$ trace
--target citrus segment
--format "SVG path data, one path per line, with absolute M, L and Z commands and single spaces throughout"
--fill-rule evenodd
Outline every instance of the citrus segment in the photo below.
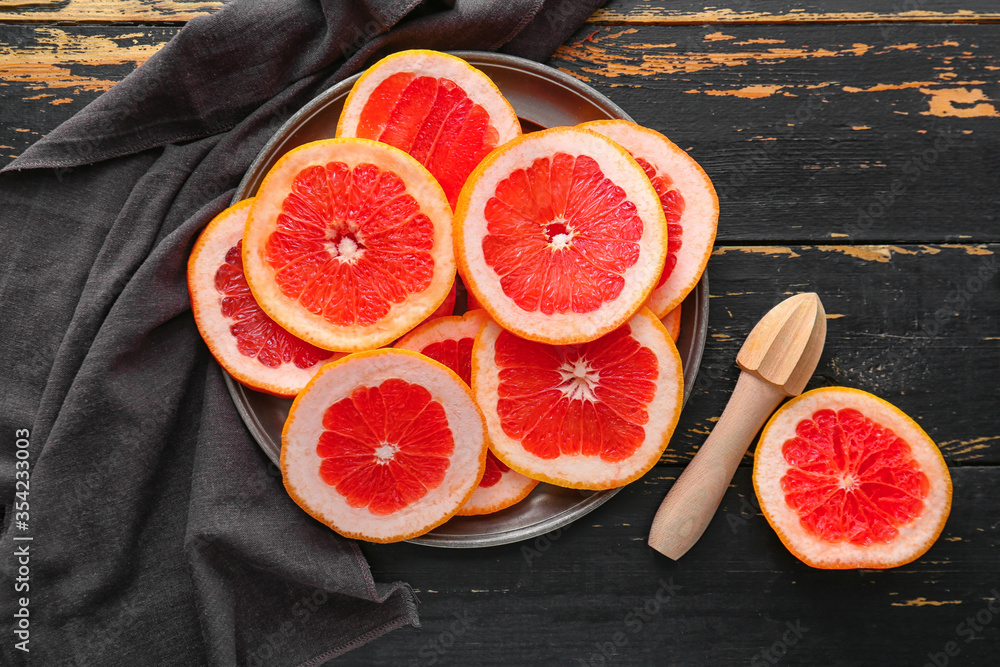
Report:
M 716 235 L 719 212 L 718 199 L 711 180 L 698 163 L 682 149 L 658 132 L 625 120 L 607 120 L 584 123 L 580 126 L 609 137 L 629 151 L 641 166 L 655 189 L 665 216 L 669 232 L 668 249 L 662 273 L 646 305 L 659 317 L 663 317 L 671 310 L 677 308 L 698 282 L 710 257 Z
M 791 552 L 812 567 L 833 569 L 896 567 L 921 556 L 939 536 L 950 510 L 951 479 L 938 447 L 911 419 L 889 403 L 863 391 L 833 386 L 808 392 L 784 405 L 766 425 L 755 455 L 754 484 L 764 514 Z
M 672 340 L 676 344 L 679 339 L 681 318 L 682 306 L 677 306 L 660 319 L 668 331 Z
M 456 256 L 464 284 L 497 323 L 524 338 L 552 344 L 582 343 L 593 340 L 623 324 L 641 306 L 659 278 L 666 253 L 668 229 L 656 194 L 639 165 L 617 144 L 593 132 L 574 128 L 556 128 L 526 135 L 505 144 L 489 155 L 470 177 L 458 201 L 455 218 Z
M 471 384 L 471 362 L 474 339 L 488 319 L 483 310 L 473 310 L 460 317 L 441 317 L 420 326 L 396 343 L 395 347 L 415 351 L 442 363 L 459 375 L 466 384 Z M 522 499 L 537 485 L 536 481 L 511 470 L 488 451 L 484 475 L 478 489 L 458 513 L 462 515 L 484 514 L 509 507 Z
M 337 137 L 359 137 L 381 141 L 401 149 L 413 156 L 436 177 L 453 206 L 467 177 L 485 156 L 497 146 L 520 134 L 520 125 L 513 109 L 486 75 L 455 56 L 429 50 L 411 50 L 388 56 L 371 67 L 354 85 L 346 101 L 337 129 Z
M 601 489 L 619 487 L 639 477 L 656 463 L 673 433 L 682 405 L 683 376 L 679 354 L 662 324 L 645 308 L 621 327 L 588 344 L 553 346 L 519 338 L 489 322 L 477 337 L 473 354 L 473 390 L 486 417 L 492 448 L 501 461 L 522 474 L 550 483 L 574 488 Z
M 324 367 L 294 401 L 282 434 L 281 468 L 285 486 L 292 498 L 309 514 L 344 536 L 378 542 L 394 542 L 423 534 L 452 517 L 473 492 L 483 474 L 486 457 L 486 437 L 482 416 L 467 387 L 451 370 L 423 356 L 403 350 L 383 349 L 349 355 Z
M 244 275 L 241 250 L 244 225 L 252 200 L 245 200 L 221 212 L 206 227 L 195 244 L 189 260 L 187 278 L 195 322 L 211 353 L 235 379 L 255 389 L 280 396 L 291 397 L 300 392 L 321 366 L 334 358 L 335 354 L 300 340 L 283 329 L 262 311 L 252 296 Z
M 335 139 L 308 143 L 289 152 L 267 173 L 251 208 L 244 235 L 243 258 L 250 287 L 262 308 L 279 324 L 310 343 L 329 350 L 354 351 L 385 345 L 433 313 L 446 298 L 455 278 L 449 206 L 433 177 L 407 154 L 383 144 L 361 139 Z

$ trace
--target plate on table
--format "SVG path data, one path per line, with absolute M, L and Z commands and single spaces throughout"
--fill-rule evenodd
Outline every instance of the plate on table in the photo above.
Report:
M 485 73 L 492 79 L 517 112 L 525 132 L 601 119 L 631 119 L 621 108 L 587 85 L 550 67 L 518 57 L 484 52 L 453 52 Z M 465 517 L 457 516 L 427 534 L 408 541 L 422 545 L 455 548 L 483 547 L 516 542 L 549 533 L 593 511 L 620 490 L 580 491 L 540 483 L 527 498 L 507 509 L 491 514 Z M 270 167 L 286 152 L 304 143 L 333 137 L 343 104 L 358 74 L 321 93 L 285 123 L 259 154 L 237 189 L 232 203 L 253 196 Z M 259 445 L 275 465 L 279 465 L 282 429 L 292 401 L 250 390 L 226 375 L 227 385 L 240 414 Z M 686 402 L 691 392 L 701 360 L 707 333 L 708 307 L 708 279 L 706 273 L 682 305 L 681 331 L 677 346 L 683 363 Z

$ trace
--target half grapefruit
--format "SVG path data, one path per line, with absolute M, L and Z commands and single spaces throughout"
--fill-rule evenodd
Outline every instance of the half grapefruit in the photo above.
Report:
M 388 56 L 369 68 L 354 85 L 345 103 L 337 129 L 337 137 L 361 137 L 380 141 L 401 149 L 413 156 L 436 177 L 453 206 L 467 177 L 489 151 L 522 133 L 517 115 L 496 86 L 486 75 L 460 58 L 431 50 L 409 50 Z
M 450 207 L 435 179 L 411 157 L 396 148 L 365 139 L 329 139 L 305 144 L 286 153 L 265 176 L 251 207 L 244 235 L 243 260 L 250 288 L 263 310 L 283 327 L 317 347 L 347 352 L 370 349 L 389 343 L 432 314 L 445 301 L 455 278 Z
M 618 144 L 590 130 L 560 127 L 524 135 L 494 150 L 469 178 L 459 198 L 455 216 L 456 257 L 463 282 L 495 322 L 521 337 L 554 345 L 589 342 L 619 327 L 644 304 L 661 274 L 667 249 L 667 225 L 656 193 L 639 164 Z
M 257 390 L 279 396 L 290 397 L 299 393 L 320 368 L 338 355 L 300 340 L 282 328 L 262 311 L 252 295 L 244 275 L 241 251 L 243 229 L 252 200 L 244 200 L 220 213 L 206 227 L 193 247 L 188 263 L 187 278 L 193 313 L 197 328 L 212 354 L 224 369 L 238 381 Z
M 307 513 L 344 536 L 376 542 L 395 542 L 423 534 L 451 518 L 473 493 L 483 475 L 487 448 L 483 417 L 464 382 L 451 370 L 427 357 L 405 350 L 381 349 L 349 355 L 324 367 L 294 401 L 282 433 L 281 469 L 286 490 Z
M 763 513 L 786 547 L 805 564 L 822 569 L 889 568 L 909 563 L 926 552 L 942 532 L 951 507 L 952 487 L 949 471 L 937 446 L 913 420 L 889 403 L 864 391 L 840 387 L 828 387 L 809 391 L 783 405 L 765 426 L 754 456 L 753 483 Z
M 521 339 L 492 322 L 486 324 L 475 341 L 472 374 L 474 394 L 485 415 L 492 447 L 499 459 L 520 474 L 561 486 L 584 489 L 606 489 L 625 485 L 648 471 L 658 460 L 667 445 L 677 423 L 683 400 L 683 374 L 680 357 L 662 323 L 647 309 L 643 309 L 621 327 L 588 344 L 556 346 Z
M 669 229 L 669 247 L 662 274 L 646 305 L 659 317 L 663 317 L 671 310 L 678 307 L 699 281 L 712 252 L 718 224 L 719 202 L 712 182 L 700 165 L 683 150 L 660 133 L 625 120 L 606 120 L 585 123 L 580 126 L 607 136 L 624 147 L 635 157 L 656 189 Z

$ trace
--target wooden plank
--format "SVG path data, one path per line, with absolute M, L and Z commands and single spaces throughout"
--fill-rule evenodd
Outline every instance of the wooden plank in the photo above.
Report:
M 230 0 L 6 0 L 0 0 L 0 21 L 8 23 L 50 21 L 89 23 L 141 22 L 146 23 L 183 23 L 193 18 L 215 12 Z
M 711 26 L 585 27 L 556 52 L 549 64 L 586 82 L 619 104 L 640 123 L 665 133 L 702 163 L 719 190 L 723 218 L 719 237 L 728 243 L 757 240 L 792 241 L 821 238 L 879 242 L 905 239 L 946 242 L 999 240 L 996 213 L 1000 201 L 994 177 L 1000 140 L 1000 33 L 989 25 L 907 26 L 846 25 L 758 26 L 733 25 L 721 30 Z
M 0 164 L 6 164 L 32 144 L 123 78 L 163 46 L 180 29 L 164 27 L 118 27 L 110 28 L 0 25 Z
M 994 187 L 995 157 L 1000 151 L 1000 33 L 986 25 L 950 26 L 945 35 L 934 25 L 894 26 L 886 38 L 884 26 L 860 25 L 796 26 L 734 26 L 723 31 L 699 26 L 582 29 L 549 63 L 587 82 L 622 106 L 639 122 L 664 132 L 703 164 L 719 190 L 722 213 L 720 241 L 733 244 L 748 242 L 993 242 L 1000 241 L 1000 192 Z M 6 26 L 0 26 L 0 162 L 8 161 L 151 55 L 179 29 L 173 27 L 73 26 Z
M 605 7 L 597 11 L 588 22 L 599 24 L 664 25 L 672 24 L 795 23 L 893 22 L 988 22 L 1000 20 L 1000 15 L 995 4 L 989 0 L 901 0 L 891 3 L 872 3 L 865 0 L 795 0 L 723 0 L 709 3 L 702 0 L 688 0 L 666 3 L 659 0 L 610 0 Z
M 992 664 L 1000 633 L 995 552 L 1000 546 L 1000 528 L 990 507 L 1000 480 L 1000 468 L 953 468 L 954 498 L 952 514 L 940 539 L 922 559 L 893 570 L 818 571 L 803 565 L 785 550 L 758 510 L 748 470 L 739 470 L 717 516 L 699 543 L 681 561 L 671 562 L 644 544 L 654 512 L 680 469 L 660 467 L 624 489 L 603 507 L 560 532 L 522 543 L 477 550 L 436 549 L 407 544 L 361 545 L 378 581 L 408 580 L 417 590 L 423 629 L 403 628 L 349 654 L 351 665 L 411 664 L 427 665 L 530 664 L 589 665 L 636 664 L 774 665 L 761 652 L 784 640 L 784 665 L 922 665 L 953 640 L 960 649 L 962 664 Z M 785 634 L 789 623 L 801 630 L 800 636 Z M 994 609 L 976 623 L 975 616 L 990 605 Z M 284 619 L 279 611 L 273 620 L 276 629 Z
M 1000 20 L 1000 14 L 989 0 L 912 0 L 896 2 L 890 6 L 872 9 L 871 3 L 860 0 L 841 0 L 836 3 L 805 0 L 728 0 L 710 3 L 694 0 L 666 3 L 656 0 L 612 0 L 602 9 L 597 11 L 588 22 L 599 24 L 672 24 L 814 22 L 984 22 Z M 229 0 L 0 0 L 0 22 L 62 21 L 84 23 L 142 22 L 147 23 L 180 23 L 215 11 Z
M 672 464 L 688 462 L 704 441 L 725 406 L 738 378 L 735 356 L 755 323 L 774 305 L 795 292 L 814 291 L 821 295 L 828 317 L 827 342 L 816 373 L 807 388 L 830 385 L 852 386 L 879 395 L 912 416 L 941 447 L 947 461 L 955 465 L 994 465 L 1000 462 L 1000 424 L 994 417 L 1000 399 L 1000 308 L 1000 244 L 980 246 L 936 245 L 864 246 L 718 246 L 708 266 L 711 293 L 708 341 L 699 376 L 663 462 Z

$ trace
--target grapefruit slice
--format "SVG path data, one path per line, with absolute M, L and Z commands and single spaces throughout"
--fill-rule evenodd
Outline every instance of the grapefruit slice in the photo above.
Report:
M 678 306 L 697 284 L 711 255 L 716 234 L 719 214 L 719 202 L 712 182 L 699 164 L 682 149 L 658 132 L 625 120 L 605 120 L 585 123 L 580 126 L 607 136 L 627 149 L 638 161 L 656 189 L 669 229 L 669 244 L 663 272 L 646 305 L 660 318 Z
M 390 343 L 433 313 L 444 302 L 455 279 L 450 207 L 435 179 L 411 157 L 393 147 L 363 139 L 331 139 L 304 144 L 286 153 L 265 176 L 252 205 L 244 233 L 243 260 L 250 289 L 266 313 L 291 333 L 323 349 L 348 352 L 369 349 Z
M 809 391 L 783 405 L 764 427 L 754 458 L 753 483 L 763 513 L 786 547 L 805 564 L 821 569 L 890 568 L 909 563 L 924 554 L 940 535 L 950 511 L 952 491 L 950 474 L 938 447 L 914 421 L 890 403 L 863 391 L 841 387 L 828 387 Z
M 484 472 L 487 445 L 483 418 L 467 386 L 452 370 L 428 358 L 406 350 L 381 349 L 349 355 L 324 367 L 294 401 L 282 433 L 281 469 L 286 489 L 295 502 L 308 513 L 343 536 L 375 542 L 395 542 L 421 535 L 450 519 L 473 493 Z
M 489 514 L 511 507 L 527 497 L 539 482 L 512 470 L 496 457 L 492 450 L 488 450 L 484 475 L 479 485 L 474 493 L 458 512 L 458 516 L 469 516 Z
M 415 351 L 442 363 L 457 373 L 467 385 L 471 383 L 471 364 L 473 344 L 477 334 L 489 319 L 483 310 L 473 310 L 460 317 L 442 317 L 423 324 L 396 343 L 395 347 Z M 485 472 L 478 488 L 458 513 L 460 515 L 473 515 L 490 513 L 512 506 L 528 495 L 538 482 L 514 471 L 498 460 L 491 450 L 487 455 Z
M 519 338 L 492 322 L 486 324 L 475 341 L 472 366 L 473 390 L 484 413 L 493 450 L 502 462 L 524 475 L 560 486 L 583 489 L 606 489 L 625 485 L 641 476 L 655 464 L 666 447 L 676 425 L 682 405 L 683 377 L 680 357 L 665 328 L 649 310 L 644 308 L 621 327 L 589 344 L 553 346 Z
M 682 307 L 679 305 L 668 312 L 661 320 L 670 335 L 672 341 L 676 344 L 679 339 Z
M 224 369 L 236 380 L 257 390 L 279 396 L 292 397 L 301 391 L 322 365 L 332 360 L 336 354 L 316 347 L 293 336 L 268 317 L 253 298 L 244 275 L 241 251 L 243 229 L 252 200 L 245 200 L 219 213 L 206 227 L 193 247 L 188 263 L 187 278 L 193 313 L 197 328 L 212 354 Z
M 637 162 L 619 145 L 590 130 L 560 127 L 529 134 L 513 140 L 493 151 L 468 179 L 457 204 L 455 218 L 456 257 L 463 282 L 497 324 L 523 338 L 555 345 L 590 342 L 624 324 L 646 300 L 662 272 L 667 246 L 667 226 L 655 191 Z
M 492 81 L 484 74 L 460 58 L 431 50 L 411 50 L 390 55 L 369 68 L 355 83 L 345 103 L 337 129 L 337 137 L 359 137 L 377 140 L 397 147 L 412 155 L 436 177 L 453 206 L 467 177 L 489 151 L 522 133 L 517 115 Z

